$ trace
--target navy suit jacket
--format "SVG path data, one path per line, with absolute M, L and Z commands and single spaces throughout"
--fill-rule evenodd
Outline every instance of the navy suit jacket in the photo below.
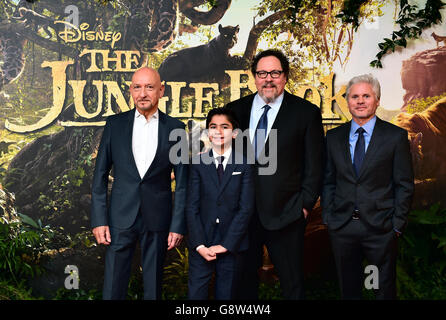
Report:
M 356 203 L 360 212 L 361 219 L 374 229 L 380 232 L 390 231 L 393 227 L 401 232 L 406 224 L 414 189 L 414 179 L 407 131 L 399 127 L 377 118 L 370 142 L 358 177 L 356 174 L 351 159 L 349 140 L 351 121 L 327 132 L 326 141 L 326 153 L 327 157 L 322 196 L 322 212 L 323 222 L 328 225 L 328 229 L 337 230 L 350 220 Z
M 190 169 L 186 213 L 189 236 L 189 245 L 193 250 L 200 245 L 210 246 L 220 244 L 230 252 L 239 252 L 248 249 L 248 225 L 254 210 L 255 201 L 253 167 L 247 164 L 245 158 L 240 154 L 235 154 L 234 149 L 226 166 L 221 185 L 219 181 L 215 164 L 212 160 L 212 151 L 193 157 Z M 217 227 L 217 217 L 219 222 Z
M 132 151 L 132 138 L 135 109 L 108 117 L 106 122 L 97 156 L 92 188 L 91 223 L 92 228 L 99 226 L 110 226 L 123 229 L 129 228 L 134 222 L 140 209 L 146 226 L 151 231 L 167 231 L 185 234 L 186 228 L 184 212 L 186 196 L 187 180 L 187 164 L 173 165 L 169 160 L 169 149 L 178 141 L 169 141 L 169 133 L 175 129 L 184 129 L 184 123 L 159 111 L 158 144 L 154 160 L 143 178 L 139 175 Z M 172 207 L 171 173 L 174 169 L 176 183 L 174 209 Z M 109 200 L 107 194 L 109 173 L 113 166 L 113 184 Z

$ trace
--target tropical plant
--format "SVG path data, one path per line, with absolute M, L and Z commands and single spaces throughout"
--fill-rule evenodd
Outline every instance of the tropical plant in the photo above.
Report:
M 446 299 L 446 208 L 441 208 L 439 204 L 435 204 L 426 210 L 415 210 L 410 213 L 408 226 L 400 242 L 399 254 L 397 268 L 397 272 L 398 294 L 401 299 Z
M 11 281 L 18 285 L 21 280 L 41 274 L 43 270 L 39 264 L 40 255 L 46 248 L 46 244 L 52 236 L 53 232 L 48 226 L 42 226 L 41 220 L 35 221 L 26 215 L 18 214 L 19 219 L 10 221 L 3 219 L 0 222 L 0 279 Z
M 102 295 L 101 294 L 98 290 L 94 289 L 87 291 L 81 289 L 77 290 L 70 290 L 63 288 L 61 288 L 57 290 L 56 294 L 53 299 L 54 300 L 96 300 L 101 299 Z
M 179 248 L 175 248 L 178 255 L 172 262 L 164 268 L 163 298 L 163 299 L 170 300 L 187 299 L 188 281 L 188 273 L 189 265 L 188 258 L 189 254 L 187 246 L 182 252 Z
M 0 280 L 0 300 L 35 300 L 36 298 L 32 295 L 31 290 L 32 289 L 28 288 L 25 284 L 25 281 L 21 281 L 21 282 L 17 284 L 15 283 L 13 284 L 12 285 L 10 281 Z

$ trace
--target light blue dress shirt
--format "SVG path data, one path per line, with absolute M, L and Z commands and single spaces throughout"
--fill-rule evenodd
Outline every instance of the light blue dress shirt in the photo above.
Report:
M 351 127 L 349 137 L 350 153 L 352 162 L 353 164 L 354 152 L 357 140 L 359 135 L 356 131 L 360 126 L 352 119 L 351 123 Z M 366 152 L 371 139 L 376 122 L 376 116 L 375 116 L 365 124 L 361 127 L 366 131 L 363 133 L 365 144 L 365 152 Z
M 278 113 L 284 97 L 284 91 L 281 95 L 276 98 L 274 102 L 269 103 L 265 103 L 263 99 L 259 96 L 258 92 L 254 97 L 250 116 L 249 131 L 251 143 L 253 143 L 254 136 L 255 134 L 255 130 L 262 115 L 264 111 L 263 106 L 268 105 L 272 108 L 267 112 L 268 125 L 267 129 L 266 138 L 267 138 Z

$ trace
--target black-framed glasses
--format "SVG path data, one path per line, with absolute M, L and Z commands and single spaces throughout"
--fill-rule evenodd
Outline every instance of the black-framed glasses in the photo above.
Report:
M 256 75 L 260 78 L 263 79 L 267 77 L 269 73 L 272 79 L 273 78 L 275 79 L 280 77 L 280 75 L 284 72 L 280 70 L 273 70 L 269 72 L 267 71 L 256 71 Z

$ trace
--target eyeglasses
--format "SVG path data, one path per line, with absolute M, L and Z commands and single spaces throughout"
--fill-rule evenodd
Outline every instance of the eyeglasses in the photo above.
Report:
M 283 71 L 278 70 L 274 70 L 269 72 L 265 71 L 256 71 L 256 75 L 260 78 L 263 79 L 267 77 L 268 75 L 268 74 L 274 79 L 279 78 Z

